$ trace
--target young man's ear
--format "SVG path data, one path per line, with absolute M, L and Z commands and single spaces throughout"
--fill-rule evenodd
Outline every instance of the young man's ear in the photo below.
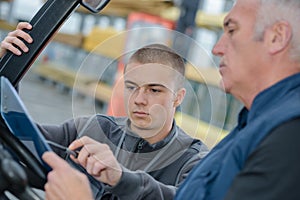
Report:
M 179 89 L 176 93 L 176 95 L 174 99 L 174 107 L 178 107 L 182 102 L 184 98 L 186 93 L 186 89 L 184 88 Z
M 266 36 L 268 41 L 269 48 L 269 52 L 272 54 L 275 54 L 282 51 L 286 49 L 286 48 L 289 44 L 292 37 L 292 28 L 288 22 L 284 21 L 279 21 L 274 24 L 268 32 Z

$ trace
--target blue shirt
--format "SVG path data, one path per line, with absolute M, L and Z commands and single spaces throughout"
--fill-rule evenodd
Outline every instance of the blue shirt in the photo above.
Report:
M 300 117 L 300 74 L 296 74 L 281 81 L 257 95 L 253 102 L 251 109 L 249 111 L 244 107 L 239 115 L 238 124 L 231 133 L 212 149 L 210 153 L 195 166 L 193 170 L 177 192 L 175 199 L 209 199 L 216 200 L 224 198 L 236 175 L 240 172 L 249 156 L 266 136 L 283 123 L 291 120 Z

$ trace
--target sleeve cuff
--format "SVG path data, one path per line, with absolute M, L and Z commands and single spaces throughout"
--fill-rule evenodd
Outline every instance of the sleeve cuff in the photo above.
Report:
M 120 181 L 114 186 L 105 185 L 105 191 L 111 192 L 112 193 L 120 197 L 127 197 L 134 198 L 135 195 L 136 197 L 139 193 L 138 191 L 142 190 L 143 185 L 142 181 L 142 177 L 139 172 L 140 171 L 131 171 L 126 168 L 122 166 L 121 165 L 122 171 L 122 175 Z

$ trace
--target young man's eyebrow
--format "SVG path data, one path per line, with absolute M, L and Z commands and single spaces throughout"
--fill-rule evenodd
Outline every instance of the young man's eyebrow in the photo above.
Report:
M 146 84 L 150 87 L 162 87 L 167 88 L 165 85 L 156 83 L 152 83 L 154 84 Z
M 125 80 L 124 82 L 125 84 L 129 84 L 138 86 L 138 84 L 134 82 L 129 80 Z
M 151 87 L 162 87 L 167 88 L 165 85 L 157 83 L 150 83 L 148 84 L 144 84 L 144 86 Z M 125 82 L 124 80 L 125 84 L 130 84 L 134 85 L 139 86 L 138 84 L 134 82 L 129 80 L 125 80 Z

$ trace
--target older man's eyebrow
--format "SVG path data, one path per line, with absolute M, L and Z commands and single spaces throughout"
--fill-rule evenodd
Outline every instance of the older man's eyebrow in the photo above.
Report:
M 232 24 L 236 24 L 236 22 L 231 18 L 229 18 L 225 20 L 223 24 L 224 29 L 227 28 Z

